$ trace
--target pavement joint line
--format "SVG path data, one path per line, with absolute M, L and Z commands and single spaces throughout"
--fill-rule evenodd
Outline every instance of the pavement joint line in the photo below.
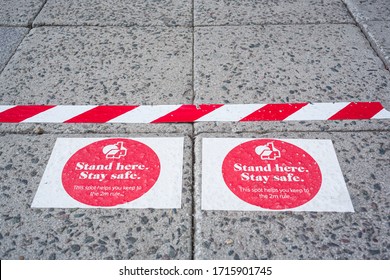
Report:
M 192 98 L 191 103 L 194 103 L 195 99 L 195 27 L 194 22 L 195 24 L 194 5 L 195 7 L 194 0 L 192 2 L 192 24 L 191 28 L 192 34 L 192 55 L 192 77 L 191 75 L 192 81 Z
M 217 121 L 218 122 L 248 122 L 271 121 L 307 121 L 324 120 L 328 121 L 351 120 L 384 119 L 390 119 L 390 112 L 384 108 L 380 102 L 352 102 L 318 103 L 301 102 L 300 103 L 241 104 L 208 104 L 152 105 L 39 105 L 0 105 L 0 123 L 155 123 L 192 123 Z
M 356 18 L 353 13 L 349 8 L 346 2 L 344 1 L 346 0 L 343 0 L 341 1 L 344 7 L 347 11 L 350 16 L 354 21 L 356 25 L 358 24 Z
M 192 205 L 191 210 L 191 228 L 190 232 L 191 232 L 190 240 L 191 244 L 190 251 L 191 259 L 194 260 L 195 258 L 195 249 L 196 245 L 195 241 L 196 235 L 195 226 L 196 228 L 196 223 L 194 214 L 196 209 L 196 205 L 195 200 L 196 200 L 195 189 L 195 176 L 196 176 L 194 167 L 196 163 L 195 156 L 196 158 L 195 141 L 195 136 L 194 138 L 195 129 L 194 124 L 191 124 L 192 133 L 191 139 L 192 147 L 191 151 L 192 155 L 192 164 L 191 168 L 192 186 L 191 194 L 192 199 L 191 201 Z M 192 50 L 192 70 L 191 77 L 192 81 L 191 85 L 192 91 L 192 96 L 191 103 L 194 103 L 195 99 L 195 0 L 192 0 L 192 17 L 191 36 L 192 42 L 191 46 Z
M 368 42 L 370 46 L 373 51 L 382 62 L 386 70 L 390 71 L 390 69 L 384 56 L 381 51 L 378 50 L 378 47 L 369 34 L 364 26 L 365 21 L 362 21 L 358 19 L 357 15 L 353 13 L 345 1 L 343 0 L 342 2 L 348 12 L 353 20 L 355 21 L 355 25 L 359 28 L 362 34 Z M 390 22 L 390 20 L 369 20 L 372 22 L 381 22 L 385 21 L 386 22 Z
M 264 131 L 255 130 L 235 131 L 234 133 L 234 137 L 232 138 L 235 138 L 250 134 L 263 135 L 273 133 L 287 133 L 291 132 L 295 134 L 302 133 L 349 133 L 353 132 L 353 133 L 376 132 L 389 132 L 390 130 L 390 126 L 389 129 L 378 129 L 374 128 L 370 129 L 362 129 L 350 131 L 348 130 L 331 130 L 327 131 L 327 130 L 322 131 L 314 130 L 289 130 L 291 131 L 285 130 L 281 131 L 271 130 L 262 130 Z M 196 133 L 193 134 L 194 138 L 199 137 L 204 135 L 209 136 L 215 135 L 219 137 L 232 137 L 232 134 L 218 131 L 212 131 L 208 132 L 203 131 Z
M 192 155 L 191 178 L 192 177 L 192 187 L 191 191 L 192 195 L 191 208 L 191 249 L 190 247 L 191 253 L 191 258 L 194 259 L 195 257 L 195 251 L 196 243 L 195 245 L 196 231 L 195 232 L 196 225 L 195 216 L 196 206 L 195 199 L 196 201 L 195 186 L 195 179 L 196 175 L 195 173 L 196 155 L 195 142 L 195 138 L 194 134 L 195 132 L 194 125 L 192 125 L 192 135 L 188 137 L 191 139 L 192 147 L 191 151 Z
M 68 23 L 66 24 L 33 24 L 32 28 L 51 27 L 55 28 L 56 27 L 89 27 L 108 28 L 106 27 L 115 28 L 123 28 L 138 27 L 143 28 L 150 27 L 148 28 L 156 27 L 177 28 L 191 28 L 194 26 L 190 25 L 175 25 L 155 24 L 151 25 L 137 24 L 122 24 L 118 25 L 102 24 L 93 24 L 89 23 L 77 24 L 72 24 Z
M 109 27 L 114 28 L 146 27 L 156 27 L 179 28 L 202 28 L 225 27 L 240 27 L 263 26 L 299 26 L 322 25 L 354 25 L 358 26 L 358 24 L 354 22 L 322 22 L 320 23 L 262 23 L 257 24 L 253 23 L 249 24 L 229 24 L 223 25 L 219 24 L 213 25 L 174 25 L 156 24 L 152 25 L 136 24 L 122 24 L 118 25 L 102 24 L 93 24 L 89 23 L 77 24 L 47 24 L 49 25 L 43 24 L 34 24 L 29 28 L 31 29 L 43 27 L 95 27 L 105 28 Z M 0 25 L 0 27 L 25 27 L 27 26 L 9 25 Z
M 364 22 L 360 23 L 357 23 L 358 26 L 363 35 L 368 42 L 370 46 L 373 51 L 378 57 L 382 62 L 386 70 L 390 71 L 390 67 L 389 67 L 385 58 L 385 55 L 379 50 L 377 45 L 364 26 Z M 377 21 L 380 22 L 382 21 Z M 390 22 L 389 20 L 388 22 Z
M 301 26 L 322 25 L 357 25 L 357 23 L 355 22 L 331 22 L 311 23 L 270 23 L 264 22 L 266 23 L 262 23 L 240 24 L 227 24 L 223 25 L 219 24 L 213 25 L 194 25 L 195 28 L 203 28 L 222 27 L 241 27 L 262 26 Z
M 31 30 L 34 26 L 33 27 L 34 23 L 34 22 L 41 12 L 46 4 L 47 4 L 48 0 L 45 0 L 42 4 L 42 5 L 39 10 L 40 11 L 37 11 L 36 15 L 30 20 L 32 21 L 28 23 L 28 26 Z

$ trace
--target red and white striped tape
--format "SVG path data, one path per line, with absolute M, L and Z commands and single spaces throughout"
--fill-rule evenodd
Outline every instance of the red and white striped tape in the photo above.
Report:
M 380 102 L 342 102 L 340 103 L 293 103 L 271 104 L 214 104 L 192 105 L 141 105 L 137 106 L 107 105 L 100 106 L 86 105 L 79 106 L 57 105 L 30 105 L 0 106 L 0 123 L 183 123 L 219 121 L 224 122 L 273 121 L 299 121 L 322 120 L 346 120 L 369 119 L 390 119 L 390 112 L 385 109 Z

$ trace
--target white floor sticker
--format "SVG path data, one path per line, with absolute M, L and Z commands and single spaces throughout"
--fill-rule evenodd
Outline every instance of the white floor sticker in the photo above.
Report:
M 31 207 L 40 208 L 54 207 L 63 208 L 158 208 L 162 209 L 171 208 L 181 208 L 183 149 L 184 138 L 59 138 L 56 142 L 47 166 Z
M 283 139 L 268 139 L 204 138 L 202 149 L 202 210 L 209 210 L 272 211 L 319 211 L 354 212 L 347 188 L 331 140 Z

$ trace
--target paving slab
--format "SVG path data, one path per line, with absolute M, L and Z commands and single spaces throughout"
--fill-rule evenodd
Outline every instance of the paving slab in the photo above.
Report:
M 383 60 L 388 69 L 390 69 L 390 15 L 387 21 L 368 21 L 362 24 L 362 26 L 370 41 L 378 54 Z
M 166 26 L 192 26 L 192 0 L 173 0 L 153 1 L 135 0 L 131 1 L 121 0 L 84 0 L 72 1 L 48 0 L 42 11 L 34 22 L 34 26 L 47 25 L 83 25 L 106 26 L 131 26 L 135 25 L 148 26 L 155 25 Z
M 192 124 L 185 123 L 169 124 L 126 124 L 104 123 L 92 124 L 88 123 L 82 124 L 55 124 L 51 123 L 47 124 L 37 123 L 0 123 L 0 134 L 26 134 L 30 135 L 53 134 L 73 134 L 77 133 L 84 134 L 82 133 L 89 134 L 93 133 L 98 134 L 122 134 L 157 133 L 188 134 L 192 134 L 193 130 Z
M 79 209 L 31 208 L 32 201 L 37 189 L 56 139 L 57 135 L 18 135 L 8 134 L 0 137 L 2 145 L 0 152 L 0 180 L 1 184 L 0 209 L 0 245 L 1 259 L 190 259 L 192 255 L 192 244 L 191 240 L 192 232 L 192 143 L 189 137 L 185 137 L 184 150 L 185 163 L 183 167 L 183 180 L 182 203 L 181 209 Z M 168 136 L 160 134 L 153 134 L 99 135 L 95 134 L 69 135 L 65 134 L 59 137 L 145 137 Z M 169 138 L 182 135 L 169 134 Z
M 294 132 L 244 133 L 240 134 L 226 133 L 213 134 L 205 133 L 198 135 L 195 142 L 195 206 L 195 259 L 390 259 L 390 246 L 389 205 L 388 201 L 390 180 L 388 173 L 390 166 L 389 156 L 390 148 L 388 139 L 389 129 L 385 131 L 369 132 Z M 201 147 L 202 139 L 208 137 L 272 138 L 315 139 L 332 139 L 338 159 L 355 211 L 351 213 L 321 212 L 258 212 L 236 211 L 204 211 L 200 210 L 201 184 Z
M 227 1 L 223 0 L 210 1 L 204 0 L 196 0 L 194 3 L 194 22 L 195 26 L 204 25 L 239 25 L 262 24 L 296 24 L 319 23 L 350 23 L 354 21 L 348 12 L 342 1 L 337 0 L 324 1 L 318 0 L 274 0 L 270 1 L 242 0 Z
M 46 1 L 44 0 L 0 0 L 0 7 L 1 5 L 0 13 L 0 26 L 27 26 L 31 25 L 34 19 L 37 15 Z
M 358 22 L 366 21 L 389 20 L 390 16 L 390 6 L 388 0 L 343 0 L 352 14 Z
M 27 28 L 4 27 L 0 27 L 0 72 L 3 70 L 9 60 L 12 56 L 16 50 L 18 46 L 26 34 L 28 33 L 29 29 Z
M 389 109 L 390 101 L 389 93 L 390 85 L 390 76 L 383 63 L 373 50 L 359 28 L 353 25 L 339 24 L 335 25 L 321 24 L 317 25 L 248 26 L 230 27 L 201 27 L 195 29 L 195 53 L 194 76 L 195 103 L 265 103 L 304 102 L 381 101 L 385 107 Z
M 285 122 L 275 121 L 253 122 L 216 122 L 194 123 L 194 134 L 197 135 L 205 132 L 208 133 L 222 133 L 229 132 L 237 134 L 248 133 L 266 133 L 270 131 L 276 132 L 297 131 L 315 132 L 336 131 L 376 131 L 387 130 L 390 125 L 390 120 L 345 120 L 341 121 L 293 121 Z
M 0 92 L 3 104 L 83 104 L 171 104 L 192 103 L 192 40 L 191 29 L 185 28 L 146 27 L 42 27 L 33 29 L 25 39 L 9 63 L 7 69 L 0 74 Z

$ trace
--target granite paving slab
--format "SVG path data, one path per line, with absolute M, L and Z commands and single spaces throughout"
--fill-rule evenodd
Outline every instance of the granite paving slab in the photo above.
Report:
M 196 0 L 194 3 L 194 23 L 196 26 L 205 25 L 241 25 L 264 24 L 285 24 L 330 23 L 352 23 L 353 21 L 342 1 L 338 0 L 323 1 L 319 0 L 274 0 L 270 1 L 242 0 L 227 1 L 223 0 L 210 1 L 204 0 Z
M 37 15 L 46 1 L 44 0 L 0 0 L 0 26 L 27 26 L 31 25 L 34 19 Z
M 1 189 L 0 202 L 0 249 L 1 259 L 182 259 L 190 259 L 192 255 L 192 244 L 191 240 L 192 232 L 192 143 L 189 137 L 185 137 L 184 148 L 184 156 L 186 160 L 183 167 L 182 209 L 89 209 L 31 208 L 32 201 L 37 189 L 56 139 L 57 135 L 18 135 L 8 134 L 0 137 L 2 145 L 0 152 L 0 185 Z M 103 135 L 93 134 L 72 135 L 66 134 L 59 137 L 159 137 L 167 137 L 162 134 L 147 134 Z M 183 135 L 168 134 L 171 137 Z
M 32 30 L 22 43 L 5 70 L 0 75 L 0 92 L 3 104 L 60 104 L 64 105 L 105 104 L 173 104 L 190 103 L 192 99 L 192 37 L 190 29 L 184 28 L 150 27 L 39 27 Z
M 148 26 L 154 25 L 167 26 L 188 26 L 192 25 L 192 0 L 173 0 L 153 1 L 135 0 L 131 1 L 121 0 L 84 0 L 72 1 L 48 0 L 42 11 L 34 22 L 34 26 L 47 25 L 83 25 L 106 26 L 131 26 L 135 25 Z
M 77 123 L 70 124 L 40 123 L 0 123 L 0 134 L 31 134 L 35 135 L 48 134 L 73 134 L 78 133 L 82 134 L 84 133 L 89 134 L 93 133 L 100 134 L 124 134 L 147 133 L 161 133 L 184 134 L 191 134 L 193 130 L 192 124 L 185 123 L 159 124 L 130 124 L 108 123 L 98 123 L 94 124 L 88 123 L 81 124 Z
M 295 102 L 328 102 L 351 101 L 381 101 L 386 108 L 390 106 L 389 86 L 390 76 L 383 63 L 373 50 L 360 29 L 354 25 L 344 24 L 331 25 L 327 24 L 314 25 L 247 26 L 229 27 L 200 27 L 195 29 L 195 50 L 194 79 L 195 103 L 272 103 Z
M 243 133 L 239 134 L 227 133 L 203 133 L 197 136 L 195 147 L 195 199 L 196 203 L 195 222 L 195 259 L 389 259 L 390 255 L 389 198 L 389 187 L 390 182 L 388 174 L 390 166 L 389 156 L 390 148 L 388 139 L 389 129 L 385 131 L 369 132 L 337 132 L 315 133 L 311 132 Z M 200 210 L 201 180 L 201 147 L 202 139 L 208 137 L 272 138 L 325 139 L 332 139 L 338 159 L 355 211 L 351 213 L 323 212 L 256 212 L 234 211 L 204 211 Z
M 0 27 L 0 72 L 3 70 L 9 60 L 12 56 L 16 50 L 18 46 L 26 34 L 28 33 L 29 29 L 27 28 L 4 27 Z
M 365 21 L 390 20 L 390 4 L 388 0 L 343 0 L 352 14 L 358 22 Z
M 390 15 L 388 21 L 368 21 L 362 24 L 362 26 L 373 46 L 383 60 L 388 69 L 390 69 Z
M 247 133 L 251 132 L 252 133 L 260 132 L 261 133 L 269 131 L 279 132 L 294 131 L 318 132 L 333 131 L 376 131 L 387 130 L 390 126 L 390 120 L 353 120 L 331 121 L 293 121 L 285 122 L 275 121 L 253 122 L 214 122 L 194 123 L 194 133 L 197 135 L 205 132 L 208 133 L 222 133 L 229 132 L 237 134 Z

